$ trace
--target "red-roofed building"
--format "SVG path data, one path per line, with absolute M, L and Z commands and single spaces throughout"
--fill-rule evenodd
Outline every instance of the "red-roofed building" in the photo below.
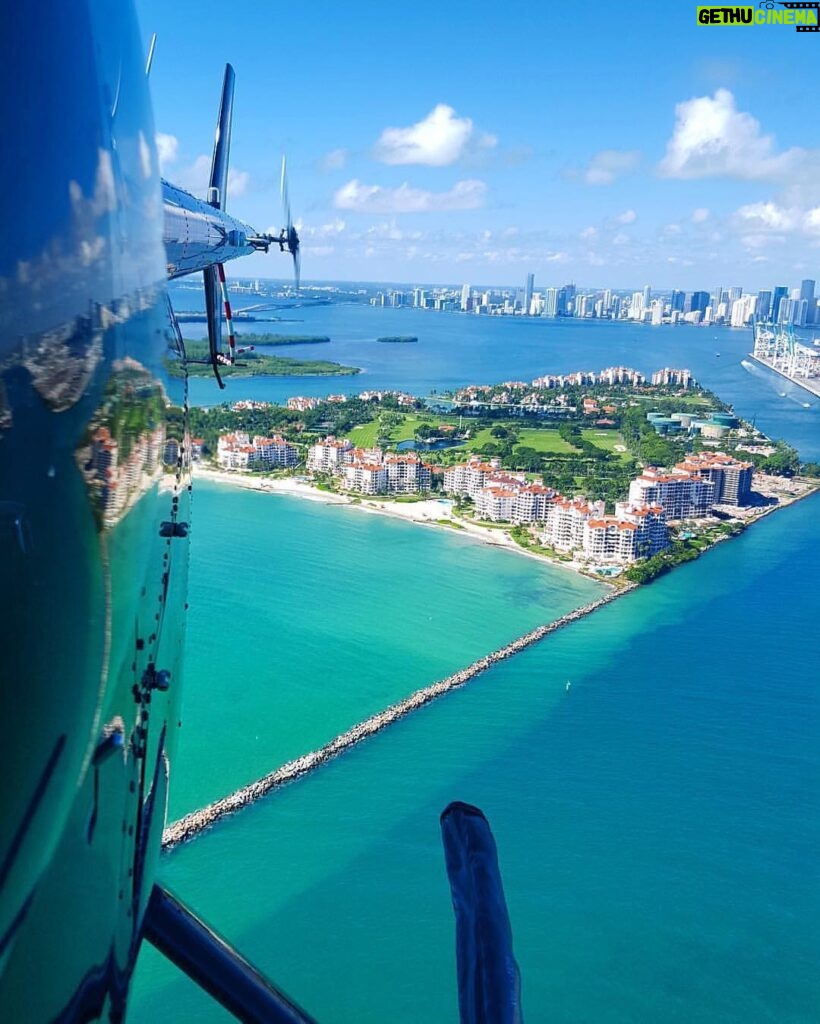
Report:
M 431 475 L 430 468 L 414 453 L 408 452 L 395 454 L 391 453 L 385 456 L 383 464 L 387 473 L 387 488 L 390 493 L 416 493 L 429 491 L 431 484 Z
M 581 549 L 583 545 L 584 525 L 588 519 L 594 517 L 603 518 L 605 504 L 601 501 L 589 502 L 583 497 L 568 499 L 556 494 L 548 508 L 544 532 L 542 536 L 543 543 L 562 551 L 571 551 Z
M 739 461 L 732 456 L 722 452 L 704 452 L 688 456 L 683 462 L 677 464 L 673 472 L 696 475 L 702 479 L 712 481 L 715 486 L 714 504 L 722 504 L 734 506 L 748 505 L 751 500 L 751 488 L 754 470 L 753 463 Z
M 486 519 L 496 522 L 513 522 L 515 507 L 517 496 L 517 491 L 499 486 L 488 486 L 479 490 L 475 497 L 475 511 L 478 518 Z
M 334 435 L 329 435 L 318 443 L 310 447 L 307 460 L 307 470 L 313 472 L 331 473 L 341 472 L 347 453 L 352 451 L 353 447 L 352 442 L 348 439 L 338 440 Z
M 387 493 L 387 469 L 381 463 L 369 462 L 358 459 L 345 465 L 343 471 L 343 483 L 346 488 L 365 494 Z
M 640 475 L 630 483 L 629 494 L 629 502 L 633 505 L 662 505 L 668 519 L 678 519 L 705 516 L 715 502 L 716 487 L 714 480 L 704 479 L 699 475 L 681 471 L 666 473 L 654 467 L 646 467 Z
M 628 502 L 617 503 L 615 516 L 591 517 L 584 525 L 582 548 L 585 557 L 595 562 L 610 561 L 627 564 L 643 557 L 650 557 L 667 547 L 669 543 L 664 511 L 660 506 L 631 507 Z
M 285 468 L 295 466 L 299 463 L 298 449 L 278 435 L 271 437 L 254 436 L 252 443 L 254 451 L 254 464 L 261 468 Z

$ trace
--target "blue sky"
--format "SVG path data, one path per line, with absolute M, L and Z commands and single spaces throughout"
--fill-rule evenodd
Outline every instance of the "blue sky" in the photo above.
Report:
M 207 174 L 223 66 L 229 59 L 237 71 L 229 211 L 261 230 L 281 227 L 278 184 L 281 153 L 288 153 L 291 201 L 303 238 L 303 278 L 433 283 L 520 284 L 533 271 L 539 287 L 574 280 L 582 286 L 711 288 L 738 284 L 750 291 L 820 275 L 820 155 L 815 81 L 820 60 L 820 36 L 785 26 L 700 27 L 694 1 L 568 4 L 420 2 L 409 7 L 371 4 L 236 2 L 204 11 L 203 3 L 139 0 L 137 7 L 146 43 L 154 30 L 159 36 L 151 83 L 165 176 L 200 192 Z M 232 265 L 235 276 L 284 276 L 284 258 L 259 255 Z

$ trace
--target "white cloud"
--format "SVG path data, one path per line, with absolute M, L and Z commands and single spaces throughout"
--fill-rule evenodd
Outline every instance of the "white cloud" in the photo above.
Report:
M 345 221 L 337 217 L 335 220 L 320 227 L 320 232 L 325 235 L 331 235 L 340 234 L 344 231 L 346 226 Z
M 394 241 L 410 240 L 419 241 L 423 236 L 421 231 L 405 231 L 399 228 L 394 218 L 393 220 L 373 225 L 365 231 L 365 235 L 370 238 L 379 238 Z
M 627 244 L 631 238 L 626 234 L 621 232 L 615 235 L 612 239 L 612 244 L 616 246 L 621 246 Z
M 783 244 L 786 240 L 781 236 L 766 234 L 747 234 L 740 238 L 741 244 L 748 250 L 754 250 L 768 248 L 773 244 Z
M 663 231 L 664 236 L 669 237 L 680 235 L 682 231 L 682 229 L 680 225 L 676 223 L 670 223 L 664 226 Z
M 140 130 L 138 134 L 138 144 L 141 170 L 144 178 L 146 179 L 150 178 L 152 169 L 151 151 L 144 133 Z
M 819 206 L 808 211 L 805 215 L 804 222 L 804 226 L 807 231 L 820 233 L 820 206 Z
M 319 164 L 322 170 L 327 171 L 339 170 L 344 168 L 348 159 L 348 151 L 342 148 L 338 148 L 326 154 L 320 159 Z
M 634 169 L 639 161 L 640 157 L 639 151 L 627 151 L 610 149 L 598 152 L 592 158 L 589 164 L 583 172 L 583 179 L 588 185 L 600 186 L 612 184 L 618 177 Z
M 484 182 L 471 179 L 458 182 L 447 192 L 436 192 L 415 188 L 406 183 L 394 188 L 363 184 L 354 178 L 334 194 L 334 204 L 337 209 L 371 213 L 394 214 L 477 209 L 484 205 L 487 189 Z
M 745 205 L 734 212 L 731 222 L 739 237 L 742 244 L 748 249 L 759 249 L 771 245 L 789 243 L 793 248 L 803 238 L 815 239 L 820 233 L 820 206 L 806 209 L 799 205 L 788 205 L 774 201 L 769 201 Z
M 210 178 L 211 157 L 203 154 L 197 157 L 193 164 L 181 171 L 179 175 L 179 183 L 181 187 L 195 194 L 204 196 L 207 191 Z M 228 201 L 246 194 L 250 179 L 249 172 L 230 168 L 228 174 L 228 182 L 227 187 Z
M 726 177 L 749 180 L 790 180 L 807 172 L 806 163 L 818 164 L 818 152 L 795 148 L 776 153 L 773 136 L 762 134 L 760 123 L 751 115 L 737 110 L 733 94 L 725 89 L 718 89 L 713 96 L 696 97 L 676 105 L 676 122 L 673 134 L 667 145 L 666 154 L 657 167 L 661 175 L 669 178 L 690 179 L 710 177 Z
M 178 139 L 172 135 L 158 132 L 155 136 L 155 140 L 160 166 L 160 173 L 163 173 L 166 167 L 177 159 L 178 149 Z
M 693 210 L 691 218 L 694 223 L 703 223 L 709 219 L 710 215 L 709 209 L 700 207 Z
M 237 198 L 246 194 L 250 180 L 250 176 L 249 172 L 236 169 L 229 169 L 228 176 L 228 194 L 229 198 Z
M 473 121 L 469 118 L 458 118 L 453 108 L 445 104 L 438 104 L 424 119 L 408 127 L 389 127 L 384 130 L 374 146 L 373 154 L 377 160 L 392 165 L 420 164 L 431 166 L 445 166 L 455 163 L 466 151 L 470 143 L 481 149 L 493 148 L 497 143 L 497 137 L 487 134 L 475 135 Z
M 95 187 L 92 207 L 96 216 L 100 216 L 105 213 L 112 213 L 116 208 L 117 202 L 115 180 L 111 152 L 106 149 L 99 149 L 97 171 L 95 179 Z
M 783 231 L 791 231 L 799 225 L 800 219 L 799 211 L 784 208 L 772 202 L 762 202 L 744 206 L 736 211 L 736 217 L 747 224 L 764 230 Z
M 588 226 L 579 233 L 579 237 L 583 240 L 588 240 L 596 237 L 597 233 L 597 229 L 593 226 Z
M 337 236 L 343 233 L 346 227 L 346 222 L 340 218 L 336 218 L 332 221 L 318 226 L 305 224 L 301 220 L 297 220 L 295 224 L 296 229 L 302 239 L 310 238 L 323 239 Z M 268 228 L 268 233 L 274 234 L 278 234 L 282 225 Z
M 496 264 L 515 264 L 536 265 L 540 262 L 553 263 L 565 263 L 569 258 L 568 252 L 560 251 L 538 251 L 526 250 L 516 247 L 507 247 L 498 249 L 481 251 L 478 255 L 489 263 Z
M 624 224 L 634 223 L 637 218 L 636 212 L 632 209 L 629 209 L 616 216 L 615 220 L 619 223 Z

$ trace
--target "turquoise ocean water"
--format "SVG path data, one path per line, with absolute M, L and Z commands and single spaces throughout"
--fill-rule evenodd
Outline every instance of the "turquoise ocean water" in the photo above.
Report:
M 820 1019 L 820 877 L 816 854 L 820 832 L 820 707 L 818 497 L 770 517 L 708 555 L 548 639 L 165 858 L 161 876 L 322 1021 L 455 1021 L 454 929 L 436 819 L 448 800 L 465 799 L 482 805 L 495 829 L 522 977 L 525 1018 L 564 1021 L 815 1021 Z M 347 725 L 361 702 L 365 710 L 439 674 L 544 618 L 542 611 L 587 601 L 595 586 L 459 538 L 346 510 L 266 496 L 201 488 L 197 498 L 186 707 L 172 812 L 213 797 Z M 666 350 L 630 362 L 647 370 L 684 361 L 705 381 L 768 429 L 794 441 L 808 459 L 820 455 L 817 407 L 725 356 L 733 335 L 722 331 L 718 361 L 704 332 L 636 330 L 615 345 L 667 345 Z M 142 955 L 129 1019 L 223 1020 L 225 1016 L 149 950 Z M 623 362 L 616 353 L 600 362 L 601 334 L 579 334 L 573 365 Z M 498 351 L 498 372 L 475 379 L 516 376 L 522 353 Z M 397 558 L 405 569 L 391 580 L 384 566 Z
M 171 817 L 177 817 L 258 778 L 280 764 L 322 744 L 369 715 L 531 629 L 601 595 L 604 587 L 568 571 L 487 546 L 449 531 L 404 522 L 353 508 L 205 483 L 196 488 L 186 678 L 194 681 L 187 690 L 170 806 Z

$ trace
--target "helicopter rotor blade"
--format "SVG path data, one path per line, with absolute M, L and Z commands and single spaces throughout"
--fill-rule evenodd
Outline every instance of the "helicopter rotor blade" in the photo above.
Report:
M 235 81 L 235 72 L 230 64 L 226 63 L 219 111 L 217 121 L 209 182 L 208 201 L 211 205 L 224 210 L 226 206 L 233 105 Z
M 287 177 L 286 157 L 283 155 L 282 159 L 280 183 L 280 194 L 282 205 L 283 216 L 285 220 L 286 228 L 286 233 L 289 235 L 292 226 Z

